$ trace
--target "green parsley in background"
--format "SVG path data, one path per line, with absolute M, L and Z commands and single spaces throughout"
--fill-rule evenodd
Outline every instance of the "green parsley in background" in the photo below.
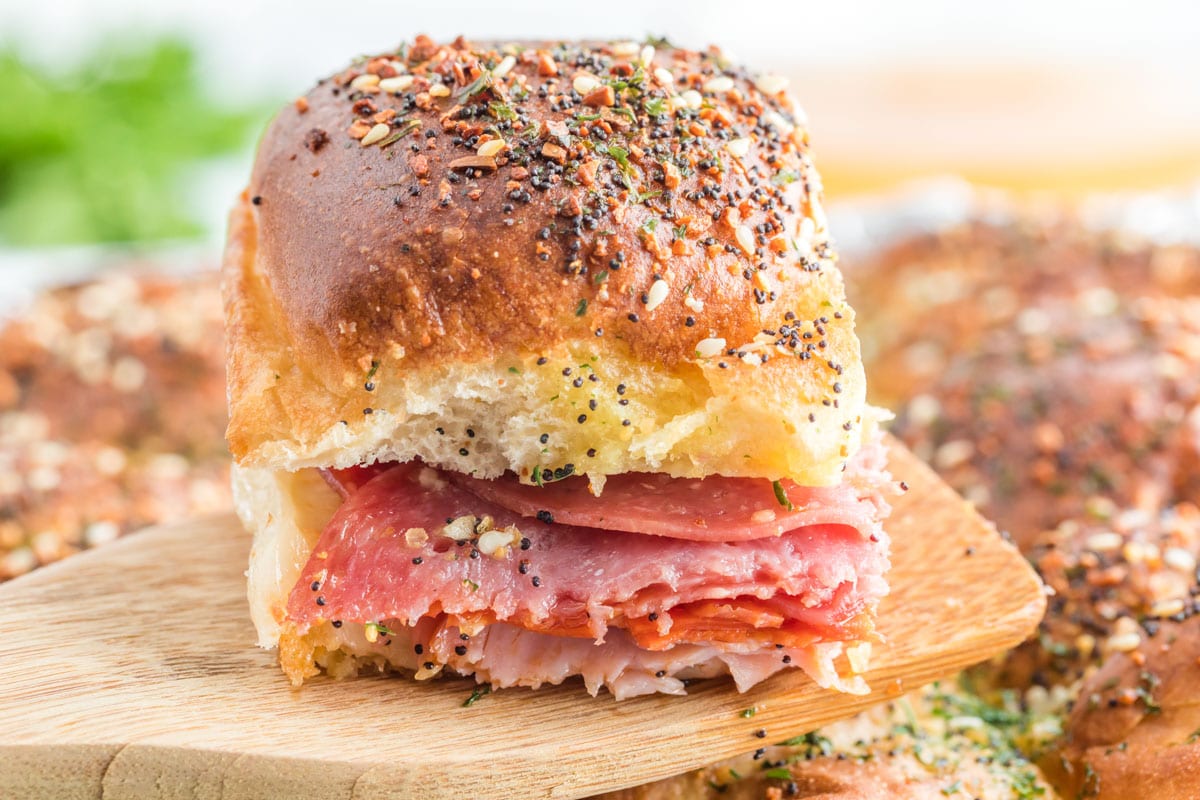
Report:
M 199 236 L 206 232 L 189 216 L 186 170 L 207 159 L 246 150 L 269 116 L 268 108 L 229 107 L 206 92 L 195 50 L 182 40 L 165 39 L 149 42 L 109 44 L 66 65 L 52 68 L 27 62 L 13 45 L 0 45 L 0 246 L 29 246 L 99 242 L 134 242 Z

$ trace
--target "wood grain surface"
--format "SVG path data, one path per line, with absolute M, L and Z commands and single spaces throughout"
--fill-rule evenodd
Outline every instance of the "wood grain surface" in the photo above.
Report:
M 684 698 L 653 696 L 618 702 L 606 695 L 591 699 L 578 681 L 547 690 L 503 690 L 463 708 L 473 685 L 464 679 L 417 683 L 393 676 L 337 681 L 321 677 L 294 692 L 280 673 L 272 653 L 254 648 L 243 577 L 250 541 L 232 514 L 152 529 L 0 585 L 0 798 L 33 798 L 354 798 L 572 798 L 658 779 L 804 732 L 965 667 L 1015 645 L 1033 630 L 1045 607 L 1041 585 L 1022 557 L 914 456 L 894 444 L 891 470 L 912 487 L 897 503 L 888 527 L 893 537 L 892 593 L 881 607 L 879 628 L 888 641 L 875 647 L 868 697 L 854 697 L 821 690 L 797 671 L 776 676 L 743 695 L 726 679 L 698 682 Z M 739 713 L 756 706 L 752 719 Z

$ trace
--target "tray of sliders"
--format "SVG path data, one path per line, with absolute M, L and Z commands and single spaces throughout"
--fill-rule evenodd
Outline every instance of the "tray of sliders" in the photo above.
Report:
M 412 65 L 475 57 L 481 72 L 466 83 L 424 78 L 438 110 L 499 102 L 478 83 L 504 88 L 515 114 L 532 116 L 520 87 L 549 82 L 538 54 L 416 40 L 401 72 L 388 61 L 343 74 L 328 88 L 359 94 L 343 103 L 312 94 L 277 119 L 278 160 L 321 157 L 316 129 L 360 137 L 338 157 L 382 171 L 396 158 L 421 192 L 382 198 L 337 176 L 321 189 L 360 207 L 355 237 L 384 229 L 361 206 L 385 199 L 410 226 L 413 261 L 369 259 L 361 273 L 319 275 L 283 250 L 312 251 L 301 206 L 311 188 L 273 166 L 269 134 L 225 258 L 239 510 L 255 541 L 231 515 L 221 442 L 225 421 L 221 309 L 215 274 L 188 278 L 110 276 L 41 296 L 3 335 L 13 343 L 4 424 L 12 511 L 1 566 L 12 576 L 77 550 L 106 545 L 1 586 L 0 628 L 23 642 L 3 662 L 7 719 L 0 787 L 30 796 L 178 796 L 219 789 L 227 796 L 1050 796 L 1119 790 L 1153 770 L 1182 787 L 1196 750 L 1191 747 L 1187 627 L 1195 606 L 1195 396 L 1188 369 L 1188 297 L 1197 279 L 1195 251 L 1152 246 L 1070 220 L 967 219 L 842 261 L 873 402 L 898 410 L 892 437 L 876 437 L 867 414 L 842 432 L 887 452 L 848 466 L 861 531 L 850 542 L 889 543 L 888 594 L 840 600 L 851 612 L 817 638 L 805 612 L 766 614 L 760 602 L 646 593 L 709 549 L 792 539 L 808 531 L 804 551 L 824 551 L 853 517 L 803 517 L 847 501 L 796 469 L 686 473 L 739 447 L 740 460 L 769 459 L 821 447 L 816 440 L 776 448 L 761 431 L 727 424 L 716 445 L 664 442 L 662 416 L 696 393 L 691 374 L 727 374 L 749 416 L 760 375 L 785 356 L 767 348 L 696 346 L 710 339 L 752 343 L 736 314 L 721 328 L 698 330 L 674 373 L 670 311 L 686 334 L 740 291 L 752 309 L 815 299 L 843 303 L 832 262 L 798 283 L 808 288 L 785 303 L 783 282 L 759 304 L 752 277 L 707 285 L 699 253 L 745 257 L 740 226 L 718 219 L 703 235 L 650 237 L 645 216 L 682 212 L 650 197 L 621 212 L 631 193 L 620 154 L 645 176 L 631 149 L 590 155 L 616 197 L 608 212 L 637 223 L 593 239 L 584 209 L 547 216 L 537 192 L 556 197 L 553 169 L 529 169 L 505 137 L 367 139 L 353 108 L 364 96 L 375 101 L 372 120 L 423 78 Z M 527 240 L 557 277 L 553 290 L 528 285 L 515 265 L 496 270 L 495 295 L 528 299 L 506 326 L 472 315 L 488 275 L 461 266 Z M 648 53 L 643 48 L 598 53 L 630 76 L 661 68 L 679 81 L 664 103 L 731 92 L 698 54 Z M 381 342 L 361 292 L 384 293 L 415 285 L 374 280 L 380 271 L 457 275 L 465 287 L 418 286 Z M 93 413 L 108 429 L 54 401 L 85 381 L 73 351 L 110 327 Z M 479 223 L 470 204 L 485 202 L 499 172 L 526 169 L 550 186 L 523 192 L 503 182 L 497 219 Z M 365 332 L 351 339 L 388 357 L 328 349 L 337 335 L 279 346 L 279 338 L 347 326 L 349 312 Z M 508 326 L 535 326 L 511 340 L 542 345 L 484 368 L 473 336 L 504 342 Z M 653 570 L 631 594 L 591 575 L 628 559 L 628 545 L 652 538 L 653 556 L 619 569 L 622 578 Z M 850 357 L 819 409 L 867 409 Z M 433 496 L 467 504 L 424 520 L 393 517 L 380 495 L 404 491 L 407 514 Z M 571 118 L 624 107 L 570 76 Z M 996 520 L 1056 593 L 1036 638 L 1018 647 L 1040 618 L 1044 591 L 1017 551 L 970 506 Z M 795 229 L 819 238 L 825 227 L 818 197 L 795 199 Z M 550 360 L 576 328 L 604 360 Z M 360 587 L 416 585 L 440 608 L 401 615 L 415 600 Z M 827 352 L 841 358 L 835 323 L 852 315 L 791 313 L 815 331 L 828 324 Z M 548 124 L 529 164 L 554 165 L 563 146 Z M 837 585 L 872 584 L 867 546 L 847 562 L 857 572 Z M 422 359 L 432 324 L 458 349 Z M 722 498 L 697 534 L 696 493 Z M 540 617 L 514 586 L 557 598 Z M 423 415 L 410 400 L 420 392 L 450 392 Z M 988 664 L 931 688 L 918 687 L 1007 650 Z M 581 585 L 605 601 L 566 612 Z M 671 310 L 673 282 L 695 269 L 690 289 Z M 815 577 L 837 562 L 831 554 L 790 576 Z M 1064 711 L 1093 682 L 1096 708 Z M 1119 331 L 1118 348 L 1098 351 L 1096 330 Z M 193 327 L 179 331 L 170 304 L 187 304 Z M 170 523 L 112 544 L 107 541 L 152 522 Z M 1017 324 L 1021 340 L 996 343 L 995 332 Z M 654 375 L 629 354 L 650 347 Z M 65 502 L 83 486 L 103 502 Z M 551 398 L 581 393 L 564 416 Z M 451 204 L 419 199 L 448 186 Z M 1051 392 L 1065 372 L 1073 393 Z M 776 525 L 769 538 L 742 531 Z M 661 260 L 633 253 L 662 246 Z

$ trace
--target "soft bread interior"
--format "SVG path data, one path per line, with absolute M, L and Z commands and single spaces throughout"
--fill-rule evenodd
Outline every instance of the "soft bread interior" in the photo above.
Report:
M 256 629 L 260 646 L 270 648 L 278 644 L 285 619 L 287 598 L 322 531 L 341 503 L 341 498 L 325 481 L 317 470 L 281 471 L 259 468 L 243 468 L 236 465 L 232 469 L 235 506 L 240 519 L 254 536 L 247 575 L 251 617 Z
M 495 477 L 510 469 L 531 483 L 537 471 L 562 469 L 594 476 L 631 472 L 664 472 L 677 477 L 700 477 L 711 474 L 794 479 L 808 486 L 836 482 L 842 463 L 859 448 L 829 411 L 798 393 L 770 393 L 720 382 L 701 368 L 662 373 L 624 358 L 567 351 L 539 367 L 535 359 L 513 356 L 486 363 L 455 364 L 400 375 L 388 364 L 373 375 L 374 390 L 368 394 L 357 385 L 346 390 L 339 417 L 309 442 L 283 438 L 261 444 L 247 463 L 290 468 L 321 466 L 345 467 L 361 463 L 420 459 L 452 470 L 481 477 Z M 285 407 L 307 402 L 281 385 L 279 403 Z M 856 437 L 862 429 L 861 413 L 855 415 Z M 820 408 L 820 418 L 810 423 L 806 417 Z
M 839 290 L 831 295 L 816 291 L 805 298 L 795 329 L 814 327 L 804 319 L 831 318 L 819 364 L 779 354 L 769 340 L 725 343 L 745 357 L 716 353 L 667 366 L 638 359 L 616 338 L 568 339 L 539 350 L 504 349 L 470 358 L 433 360 L 393 347 L 347 362 L 341 354 L 356 334 L 347 327 L 346 342 L 332 341 L 300 351 L 288 338 L 256 251 L 254 219 L 244 207 L 234 212 L 226 266 L 226 291 L 230 336 L 230 446 L 240 465 L 290 470 L 418 458 L 455 471 L 491 478 L 509 469 L 531 483 L 541 470 L 570 470 L 601 483 L 605 475 L 646 470 L 690 478 L 716 474 L 774 479 L 789 478 L 807 486 L 837 483 L 843 464 L 862 444 L 866 386 L 850 309 Z M 831 390 L 824 359 L 844 365 Z

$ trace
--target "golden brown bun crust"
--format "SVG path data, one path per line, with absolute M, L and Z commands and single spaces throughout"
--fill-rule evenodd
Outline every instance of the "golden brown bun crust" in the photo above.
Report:
M 766 778 L 759 765 L 747 759 L 740 759 L 737 766 L 741 779 L 730 780 L 728 769 L 720 765 L 699 770 L 666 780 L 596 796 L 588 800 L 785 800 L 789 798 L 812 800 L 942 800 L 947 797 L 1010 798 L 1015 796 L 1011 786 L 978 761 L 965 759 L 949 770 L 933 770 L 911 753 L 881 752 L 870 760 L 825 756 L 774 770 L 787 769 L 792 779 Z M 1039 783 L 1043 800 L 1052 800 L 1056 796 Z M 956 782 L 961 788 L 959 792 L 946 792 Z
M 1131 654 L 1116 654 L 1081 686 L 1077 702 L 1064 727 L 1065 736 L 1058 750 L 1044 758 L 1045 767 L 1065 796 L 1119 799 L 1150 796 L 1159 800 L 1183 800 L 1195 797 L 1200 781 L 1200 698 L 1196 695 L 1200 680 L 1200 616 L 1192 615 L 1182 622 L 1166 621 Z
M 970 730 L 946 726 L 946 719 L 981 708 L 979 700 L 931 686 L 827 726 L 786 746 L 773 746 L 662 781 L 600 795 L 591 800 L 784 800 L 791 797 L 812 800 L 936 800 L 951 797 L 999 800 L 1036 796 L 1048 800 L 1058 797 L 1035 766 L 1008 749 L 1003 731 L 986 723 Z
M 349 135 L 357 93 L 347 85 L 369 65 L 352 68 L 317 86 L 306 96 L 307 112 L 290 105 L 275 119 L 262 142 L 249 192 L 259 200 L 260 247 L 276 297 L 295 341 L 342 342 L 341 324 L 356 322 L 362 352 L 380 350 L 371 339 L 382 338 L 424 358 L 473 357 L 506 344 L 550 344 L 568 336 L 593 336 L 597 327 L 627 343 L 639 358 L 670 364 L 693 356 L 697 341 L 711 333 L 733 344 L 752 340 L 762 327 L 777 327 L 799 292 L 827 276 L 802 272 L 795 257 L 771 259 L 764 240 L 756 257 L 741 252 L 733 226 L 711 219 L 731 206 L 725 195 L 741 196 L 742 226 L 771 225 L 769 238 L 793 236 L 807 206 L 803 180 L 782 181 L 810 172 L 804 133 L 755 140 L 752 127 L 767 111 L 792 115 L 786 96 L 765 97 L 742 70 L 731 69 L 733 89 L 706 94 L 736 121 L 730 126 L 699 118 L 687 149 L 676 157 L 694 170 L 670 190 L 653 144 L 679 148 L 679 137 L 650 141 L 649 133 L 692 123 L 681 116 L 654 128 L 637 98 L 621 104 L 639 115 L 631 137 L 644 156 L 628 146 L 632 181 L 640 191 L 664 193 L 640 204 L 621 201 L 620 162 L 588 149 L 607 140 L 570 135 L 574 156 L 599 168 L 592 186 L 569 163 L 548 190 L 539 190 L 536 172 L 559 166 L 539 152 L 552 138 L 548 126 L 601 111 L 581 103 L 560 112 L 551 108 L 581 70 L 570 62 L 626 65 L 640 56 L 615 57 L 602 46 L 572 46 L 555 61 L 558 77 L 538 77 L 538 54 L 552 49 L 526 50 L 506 76 L 510 108 L 538 133 L 534 145 L 495 160 L 500 167 L 471 176 L 449 165 L 476 152 L 452 139 L 497 126 L 514 145 L 525 138 L 489 114 L 454 120 L 453 109 L 480 108 L 472 102 L 484 96 L 429 98 L 429 110 L 408 106 L 418 84 L 396 96 L 382 91 L 360 97 L 373 107 L 419 123 L 419 128 L 386 148 L 361 145 Z M 445 47 L 410 47 L 407 67 L 426 85 L 429 72 L 445 78 L 455 93 L 454 67 L 501 61 L 500 51 L 459 42 Z M 713 54 L 660 49 L 653 62 L 676 73 L 675 87 L 699 89 L 719 71 Z M 648 316 L 640 298 L 657 276 L 663 275 L 679 294 L 641 325 L 628 320 L 629 313 Z M 755 303 L 755 283 L 741 276 L 764 261 L 771 265 L 766 282 L 780 294 L 775 302 Z M 744 159 L 726 149 L 725 131 L 752 139 Z M 688 219 L 687 254 L 671 254 L 672 231 Z M 643 244 L 642 223 L 657 219 L 658 258 Z M 697 315 L 679 302 L 687 285 L 706 307 Z M 608 301 L 598 300 L 597 274 L 607 270 Z M 325 146 L 307 147 L 314 129 L 330 137 Z M 725 170 L 705 172 L 698 163 L 719 158 Z M 669 101 L 650 75 L 648 97 Z M 522 101 L 511 96 L 521 78 L 531 93 Z M 621 132 L 629 119 L 614 113 L 608 127 Z M 604 134 L 613 147 L 628 137 Z M 790 281 L 779 283 L 775 269 L 786 270 Z M 587 313 L 576 315 L 583 298 L 590 299 Z M 739 109 L 756 109 L 760 116 L 743 116 Z M 756 190 L 771 207 L 758 208 Z M 685 326 L 687 315 L 697 316 L 697 326 Z M 611 80 L 609 68 L 591 71 Z M 617 271 L 608 262 L 624 254 Z M 553 85 L 544 99 L 537 90 Z
M 752 77 L 711 52 L 588 44 L 476 47 L 460 40 L 442 47 L 420 36 L 405 52 L 369 59 L 320 84 L 277 116 L 261 143 L 248 194 L 254 203 L 235 212 L 226 265 L 231 341 L 231 449 L 239 460 L 293 468 L 325 459 L 334 426 L 343 418 L 350 431 L 380 408 L 403 422 L 415 413 L 411 400 L 433 371 L 457 381 L 505 358 L 509 390 L 519 390 L 528 361 L 596 357 L 617 384 L 634 368 L 650 367 L 688 384 L 674 410 L 615 424 L 650 431 L 694 411 L 746 422 L 770 412 L 779 429 L 760 432 L 793 454 L 750 464 L 760 447 L 741 441 L 726 455 L 698 441 L 630 463 L 592 461 L 593 473 L 659 468 L 679 474 L 752 473 L 829 483 L 860 440 L 865 393 L 857 337 L 828 239 L 805 134 L 776 77 Z M 406 446 L 414 432 L 404 429 L 362 444 L 347 436 L 340 447 L 361 457 L 438 457 L 427 448 Z M 494 474 L 497 464 L 527 475 L 536 460 L 513 456 L 495 463 L 447 465 Z M 589 447 L 581 441 L 546 457 L 580 465 Z M 379 364 L 380 390 L 365 396 L 361 389 L 372 364 Z M 574 424 L 580 409 L 563 409 L 562 420 Z

